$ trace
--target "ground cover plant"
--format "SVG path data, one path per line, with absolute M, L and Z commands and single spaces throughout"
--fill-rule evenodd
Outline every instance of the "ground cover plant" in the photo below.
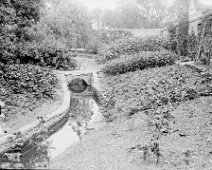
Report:
M 130 115 L 140 112 L 145 110 L 154 109 L 160 106 L 166 105 L 169 103 L 176 105 L 182 101 L 193 99 L 199 96 L 205 96 L 210 95 L 211 89 L 211 73 L 207 73 L 203 74 L 197 72 L 192 69 L 185 67 L 175 65 L 173 66 L 169 66 L 158 68 L 149 69 L 140 71 L 132 72 L 120 75 L 105 78 L 106 85 L 105 83 L 105 101 L 103 101 L 103 111 L 106 117 L 114 117 Z
M 131 117 L 136 114 L 143 114 L 148 116 L 148 128 L 152 137 L 150 138 L 149 143 L 142 143 L 132 147 L 130 151 L 137 149 L 142 154 L 141 156 L 145 162 L 155 163 L 156 165 L 160 164 L 165 155 L 163 146 L 160 142 L 168 135 L 178 132 L 181 137 L 186 135 L 178 130 L 180 129 L 174 129 L 173 126 L 175 123 L 175 116 L 173 112 L 181 103 L 198 98 L 202 96 L 211 96 L 212 85 L 211 87 L 212 74 L 209 72 L 198 72 L 197 70 L 183 66 L 173 65 L 175 66 L 168 66 L 160 68 L 156 68 L 128 73 L 125 74 L 107 77 L 105 81 L 107 90 L 104 95 L 105 97 L 102 103 L 102 107 L 101 109 L 107 122 L 113 121 L 121 117 Z
M 178 57 L 177 55 L 170 52 L 163 51 L 165 52 L 143 52 L 137 53 L 133 55 L 124 55 L 119 58 L 112 60 L 106 63 L 103 68 L 103 72 L 108 75 L 113 75 L 122 74 L 127 72 L 131 72 L 133 71 L 147 69 L 147 68 L 160 67 L 167 65 L 173 65 Z
M 0 97 L 2 101 L 5 101 L 7 107 L 3 110 L 5 114 L 10 115 L 12 115 L 17 114 L 18 110 L 22 107 L 28 107 L 32 109 L 36 108 L 37 104 L 43 99 L 50 99 L 54 98 L 55 90 L 57 86 L 58 82 L 58 81 L 55 75 L 49 69 L 31 65 L 24 65 L 17 64 L 13 65 L 5 65 L 1 68 L 0 75 Z
M 99 53 L 100 53 L 98 58 L 97 59 L 98 62 L 103 63 L 120 57 L 120 56 L 125 54 L 128 55 L 141 52 L 142 51 L 159 51 L 162 49 L 167 48 L 167 43 L 166 39 L 160 36 L 151 36 L 147 37 L 140 38 L 136 37 L 133 37 L 121 39 L 115 42 L 105 46 L 103 46 Z

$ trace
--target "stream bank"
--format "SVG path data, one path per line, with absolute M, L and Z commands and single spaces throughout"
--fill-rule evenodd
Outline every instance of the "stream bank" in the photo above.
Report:
M 88 131 L 101 126 L 102 119 L 101 115 L 98 111 L 98 105 L 95 100 L 93 94 L 89 96 L 81 96 L 75 97 L 71 95 L 70 99 L 70 93 L 66 93 L 65 96 L 69 95 L 69 101 L 65 100 L 64 102 L 69 103 L 70 107 L 68 111 L 68 116 L 64 115 L 64 119 L 62 118 L 60 122 L 55 125 L 51 127 L 46 129 L 46 123 L 41 125 L 41 131 L 49 131 L 44 133 L 44 134 L 48 133 L 48 139 L 40 143 L 39 139 L 37 144 L 33 148 L 29 141 L 29 145 L 24 145 L 24 149 L 21 149 L 21 155 L 8 152 L 3 157 L 3 162 L 2 167 L 5 168 L 49 168 L 49 161 L 61 153 L 62 153 L 72 144 L 80 142 L 84 136 Z M 97 75 L 97 70 L 93 67 L 88 70 L 81 66 L 80 72 L 87 73 L 92 73 L 94 77 L 94 83 L 99 89 L 99 83 Z M 74 75 L 78 72 L 67 72 L 65 73 L 70 74 Z M 63 82 L 64 88 L 67 89 L 67 84 Z M 33 138 L 33 142 L 37 143 L 36 142 L 38 138 Z M 47 137 L 40 135 L 41 138 L 45 139 Z M 64 73 L 60 72 L 63 76 L 64 78 Z M 47 115 L 47 117 L 51 116 L 53 115 Z M 64 113 L 64 111 L 61 112 Z
M 133 170 L 203 170 L 211 170 L 212 164 L 212 151 L 211 124 L 212 116 L 211 112 L 212 108 L 212 97 L 208 96 L 186 101 L 179 104 L 171 114 L 175 116 L 175 122 L 171 127 L 173 130 L 168 136 L 164 130 L 164 135 L 159 142 L 161 155 L 160 157 L 159 164 L 156 163 L 156 159 L 154 154 L 149 153 L 145 156 L 142 146 L 148 145 L 154 133 L 151 128 L 151 118 L 146 114 L 139 112 L 129 117 L 120 117 L 112 122 L 98 129 L 91 131 L 83 137 L 81 143 L 77 143 L 71 146 L 64 152 L 56 157 L 50 164 L 50 168 L 56 169 L 85 170 Z M 100 84 L 103 86 L 104 82 Z

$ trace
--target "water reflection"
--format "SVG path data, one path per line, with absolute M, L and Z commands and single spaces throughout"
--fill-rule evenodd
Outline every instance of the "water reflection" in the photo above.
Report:
M 85 134 L 88 129 L 88 124 L 90 120 L 91 120 L 93 115 L 98 113 L 98 107 L 94 100 L 92 96 L 88 96 L 90 97 L 82 97 L 72 98 L 71 101 L 70 118 L 64 127 L 57 133 L 51 136 L 51 137 L 47 140 L 52 141 L 51 147 L 55 149 L 50 149 L 50 156 L 53 158 L 62 153 L 71 145 L 81 140 L 83 134 Z
M 99 108 L 92 96 L 85 97 L 71 98 L 70 118 L 67 121 L 65 125 L 58 132 L 54 134 L 45 141 L 41 143 L 37 146 L 23 153 L 21 159 L 20 157 L 20 162 L 16 162 L 8 159 L 1 163 L 5 168 L 19 168 L 24 169 L 22 168 L 32 169 L 37 168 L 41 169 L 49 167 L 49 161 L 65 151 L 69 146 L 80 141 L 89 129 L 90 122 L 94 116 L 98 114 L 98 110 Z

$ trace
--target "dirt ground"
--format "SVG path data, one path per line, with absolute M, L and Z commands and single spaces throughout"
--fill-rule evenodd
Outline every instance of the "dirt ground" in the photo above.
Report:
M 136 115 L 129 119 L 121 119 L 106 126 L 106 125 L 101 129 L 91 132 L 82 138 L 82 142 L 72 146 L 64 153 L 55 158 L 50 164 L 52 168 L 58 169 L 89 170 L 167 170 L 173 170 L 177 169 L 186 170 L 212 170 L 212 100 L 211 96 L 206 98 L 202 98 L 186 102 L 178 106 L 178 108 L 172 113 L 175 117 L 175 123 L 172 128 L 174 132 L 164 137 L 160 140 L 161 152 L 162 155 L 159 163 L 157 166 L 155 159 L 150 155 L 144 160 L 142 151 L 132 148 L 139 144 L 144 144 L 149 142 L 151 136 L 148 124 L 148 118 L 145 114 Z

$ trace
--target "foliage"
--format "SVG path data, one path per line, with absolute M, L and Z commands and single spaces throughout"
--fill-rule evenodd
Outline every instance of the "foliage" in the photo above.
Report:
M 126 38 L 129 38 L 133 36 L 133 34 L 131 32 L 123 30 L 103 30 L 99 32 L 100 36 L 99 34 L 100 38 L 100 42 L 104 44 L 109 44 L 117 41 L 118 40 Z
M 73 47 L 78 47 L 85 46 L 88 40 L 88 35 L 90 31 L 90 25 L 86 11 L 82 6 L 74 4 L 73 2 L 59 1 L 44 2 L 39 0 L 34 1 L 32 0 L 19 0 L 17 1 L 2 1 L 0 4 L 0 10 L 2 14 L 1 21 L 2 25 L 0 33 L 0 41 L 2 45 L 0 51 L 0 62 L 6 64 L 18 62 L 19 63 L 27 63 L 38 64 L 42 66 L 49 66 L 66 70 L 75 68 L 76 64 L 68 50 Z
M 128 116 L 148 110 L 157 110 L 157 108 L 166 105 L 173 104 L 174 106 L 185 100 L 191 100 L 196 98 L 199 96 L 210 96 L 212 90 L 210 81 L 212 76 L 212 74 L 208 73 L 202 74 L 195 71 L 186 67 L 179 66 L 173 65 L 175 66 L 170 66 L 139 71 L 111 77 L 107 77 L 105 80 L 105 88 L 104 99 L 102 102 L 102 106 L 101 108 L 104 115 L 108 119 L 112 119 L 116 118 L 120 116 Z
M 174 0 L 172 4 L 169 9 L 169 12 L 175 15 L 176 17 L 177 15 L 177 19 L 178 19 L 182 18 L 184 14 L 188 12 L 190 1 L 191 0 Z M 197 8 L 199 7 L 197 6 L 196 6 Z
M 188 45 L 187 43 L 188 47 L 188 53 L 189 59 L 190 57 L 193 61 L 194 60 L 196 55 L 197 55 L 197 38 L 195 32 L 192 30 L 188 37 Z
M 3 75 L 3 80 L 0 82 L 5 82 L 8 86 L 8 87 L 12 92 L 16 94 L 19 93 L 30 93 L 39 98 L 46 97 L 51 97 L 53 92 L 53 88 L 55 87 L 57 80 L 54 74 L 52 73 L 47 69 L 36 66 L 28 65 L 22 65 L 16 64 L 14 65 L 6 65 L 3 69 L 4 74 Z
M 120 3 L 118 7 L 113 10 L 103 10 L 99 8 L 97 8 L 93 9 L 90 13 L 90 16 L 94 25 L 95 29 L 99 30 L 103 30 L 108 28 L 110 29 L 133 28 L 139 28 L 148 27 L 148 23 L 147 22 L 148 18 L 142 15 L 142 13 L 141 13 L 138 5 L 134 3 L 128 2 L 124 2 Z
M 88 50 L 93 53 L 98 53 L 101 47 L 108 44 L 113 43 L 121 39 L 131 37 L 133 34 L 131 32 L 123 30 L 102 30 L 98 31 L 93 31 L 89 39 L 89 41 L 87 47 L 86 46 L 87 50 Z
M 183 14 L 183 18 L 181 15 L 181 19 L 180 19 L 178 24 L 177 25 L 171 24 L 169 24 L 168 29 L 168 39 L 167 41 L 169 49 L 170 50 L 175 53 L 181 56 L 187 56 L 188 54 L 191 55 L 194 53 L 195 44 L 190 44 L 193 43 L 195 41 L 193 36 L 195 34 L 189 35 L 188 29 L 189 31 L 189 25 L 188 18 L 187 14 Z M 189 54 L 190 53 L 192 54 Z
M 66 70 L 73 69 L 76 67 L 76 63 L 70 51 L 71 48 L 80 47 L 84 47 L 88 40 L 88 36 L 90 28 L 89 22 L 86 14 L 86 10 L 81 6 L 76 5 L 71 1 L 64 4 L 67 1 L 62 1 L 49 2 L 50 8 L 45 7 L 42 11 L 42 16 L 38 23 L 29 29 L 28 28 L 28 32 L 29 38 L 22 50 L 22 60 L 26 63 L 30 62 L 37 63 L 43 66 L 51 66 L 56 69 L 60 68 Z
M 198 28 L 198 33 L 197 38 L 198 42 L 197 42 L 199 49 L 201 45 L 200 53 L 203 54 L 203 58 L 204 56 L 206 60 L 210 60 L 210 58 L 212 54 L 212 49 L 211 51 L 212 47 L 211 48 L 212 41 L 212 14 L 207 14 L 203 20 L 201 22 L 199 27 Z M 202 38 L 203 26 L 206 25 L 206 29 L 204 30 L 207 32 L 205 32 L 203 37 Z
M 177 54 L 177 47 L 176 32 L 176 26 L 171 24 L 168 26 L 168 40 L 169 48 L 172 52 Z
M 100 51 L 100 54 L 98 59 L 97 57 L 97 61 L 101 63 L 104 63 L 108 61 L 113 59 L 118 58 L 122 55 L 128 55 L 136 53 L 143 51 L 161 51 L 159 50 L 163 49 L 163 45 L 166 45 L 166 39 L 160 36 L 151 36 L 147 37 L 140 38 L 136 37 L 133 37 L 121 39 L 109 45 L 103 47 Z
M 166 1 L 162 0 L 136 0 L 136 2 L 140 5 L 141 9 L 141 13 L 146 17 L 148 18 L 148 26 L 152 28 L 156 28 L 160 27 L 160 22 L 164 19 L 167 14 L 167 8 Z
M 176 59 L 177 59 L 177 55 L 174 54 L 169 52 L 141 52 L 133 55 L 124 55 L 117 59 L 115 59 L 107 63 L 103 68 L 103 72 L 108 75 L 113 75 L 122 74 L 128 72 L 139 70 L 148 69 L 146 68 L 161 67 L 167 65 L 172 65 L 174 64 Z
M 44 22 L 40 21 L 39 23 L 28 30 L 28 34 L 30 35 L 31 39 L 30 41 L 25 42 L 21 52 L 21 63 L 27 63 L 38 64 L 42 66 L 48 66 L 53 67 L 56 69 L 60 69 L 67 70 L 74 69 L 76 66 L 76 62 L 73 58 L 74 56 L 69 50 L 65 42 L 65 39 L 61 38 L 57 38 L 52 32 L 51 27 L 45 24 Z
M 188 52 L 187 42 L 188 36 L 189 35 L 188 32 L 189 26 L 188 17 L 186 14 L 180 21 L 177 26 L 176 33 L 176 37 L 177 45 L 176 50 L 178 55 L 183 56 L 187 56 Z
M 0 62 L 2 62 L 6 63 L 15 60 L 19 57 L 22 46 L 23 48 L 23 43 L 27 38 L 26 31 L 27 33 L 27 28 L 38 21 L 40 16 L 39 7 L 40 9 L 40 0 L 22 0 L 12 1 L 4 0 L 0 2 L 1 21 L 0 19 L 1 24 L 0 31 L 0 41 L 1 45 L 0 52 Z
M 6 115 L 10 115 L 11 116 L 19 112 L 21 107 L 25 107 L 30 110 L 32 110 L 36 108 L 36 106 L 41 99 L 46 98 L 46 99 L 53 98 L 55 93 L 55 89 L 58 81 L 55 75 L 48 69 L 37 66 L 29 65 L 16 64 L 14 65 L 6 65 L 1 68 L 0 75 L 0 96 L 1 100 L 5 101 L 7 106 L 4 110 L 3 110 Z
M 141 12 L 140 6 L 135 3 L 133 3 L 129 1 L 124 2 L 123 0 L 123 2 L 119 4 L 118 10 L 114 12 L 113 16 L 116 15 L 118 15 L 118 20 L 116 20 L 116 23 L 118 23 L 118 28 L 124 28 L 131 29 L 135 28 L 150 27 L 151 27 L 149 22 L 148 24 L 148 16 L 147 16 Z M 117 19 L 117 17 L 113 17 L 116 19 Z M 115 24 L 115 22 L 111 24 Z
M 56 40 L 57 40 L 66 44 L 68 49 L 69 48 L 84 48 L 88 40 L 89 34 L 91 30 L 90 20 L 89 20 L 87 11 L 86 7 L 80 4 L 78 4 L 71 0 L 72 1 L 66 0 L 57 0 L 53 1 L 47 1 L 50 6 L 49 10 L 48 8 L 43 9 L 42 13 L 43 13 L 40 23 L 43 26 L 48 27 L 47 32 L 50 35 L 54 36 Z

